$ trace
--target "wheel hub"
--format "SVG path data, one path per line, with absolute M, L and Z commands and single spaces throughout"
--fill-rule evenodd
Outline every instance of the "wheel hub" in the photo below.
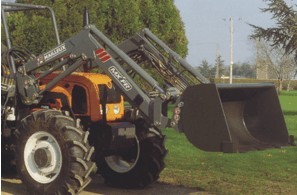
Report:
M 34 160 L 36 164 L 38 167 L 39 168 L 44 168 L 49 166 L 52 160 L 51 153 L 48 148 L 41 148 L 37 149 L 34 153 Z
M 57 178 L 61 170 L 62 164 L 62 154 L 61 149 L 59 143 L 52 134 L 44 131 L 38 131 L 30 136 L 27 141 L 25 145 L 24 152 L 24 162 L 27 170 L 30 176 L 36 181 L 40 183 L 46 184 L 51 182 Z
M 137 136 L 135 136 L 135 142 L 134 149 L 135 149 L 132 155 L 128 155 L 130 156 L 128 160 L 127 158 L 126 160 L 125 155 L 118 154 L 105 157 L 105 161 L 112 170 L 119 173 L 124 173 L 128 172 L 134 168 L 138 161 L 140 153 L 140 145 Z M 130 147 L 130 151 L 133 151 L 132 147 L 131 149 Z

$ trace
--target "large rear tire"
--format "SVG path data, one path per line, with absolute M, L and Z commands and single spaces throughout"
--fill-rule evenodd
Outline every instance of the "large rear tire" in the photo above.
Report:
M 78 194 L 91 180 L 89 176 L 95 165 L 89 160 L 94 150 L 88 143 L 88 132 L 84 132 L 76 123 L 73 119 L 63 114 L 59 111 L 53 110 L 40 110 L 29 115 L 21 121 L 21 124 L 18 130 L 18 139 L 16 156 L 17 168 L 19 175 L 23 182 L 27 187 L 30 194 Z
M 136 136 L 134 146 L 127 152 L 118 155 L 114 155 L 105 157 L 96 155 L 96 160 L 97 166 L 100 172 L 104 178 L 106 183 L 114 187 L 125 188 L 141 188 L 146 186 L 157 180 L 159 177 L 159 175 L 165 166 L 164 159 L 167 153 L 164 144 L 165 137 L 159 132 L 153 129 L 146 129 Z

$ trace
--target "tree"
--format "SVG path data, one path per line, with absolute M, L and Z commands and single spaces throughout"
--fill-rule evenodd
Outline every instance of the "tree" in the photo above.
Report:
M 55 37 L 53 28 L 49 28 L 52 24 L 48 14 L 38 15 L 41 12 L 36 12 L 35 11 L 36 15 L 32 15 L 32 13 L 19 12 L 17 13 L 13 13 L 9 14 L 7 18 L 7 22 L 10 28 L 10 33 L 11 41 L 13 46 L 19 46 L 27 49 L 35 54 L 45 51 L 57 44 Z M 6 44 L 6 37 L 4 37 L 4 32 L 1 33 L 2 43 Z
M 187 46 L 188 42 L 186 37 L 183 23 L 180 16 L 179 12 L 175 6 L 173 0 L 166 0 L 162 1 L 154 0 L 145 0 L 147 1 L 137 0 L 132 1 L 126 0 L 50 0 L 17 0 L 17 2 L 45 5 L 52 7 L 55 12 L 62 42 L 63 41 L 80 31 L 82 27 L 83 13 L 85 7 L 89 10 L 91 22 L 94 25 L 111 39 L 114 43 L 118 43 L 131 36 L 143 28 L 150 28 L 152 32 L 156 34 L 175 51 L 185 57 L 187 53 Z M 24 13 L 28 18 L 26 22 L 18 22 L 17 26 L 14 26 L 14 30 L 13 39 L 17 39 L 14 44 L 22 45 L 28 47 L 27 43 L 44 43 L 44 45 L 50 45 L 47 39 L 52 36 L 51 32 L 51 26 L 47 23 L 41 22 L 43 27 L 39 29 L 45 36 L 40 37 L 33 26 L 37 25 L 41 26 L 40 21 L 31 19 L 35 17 L 42 17 L 49 23 L 48 16 L 38 12 L 35 16 Z M 29 49 L 35 53 L 39 53 L 48 50 L 48 46 L 36 46 L 36 44 L 31 44 Z M 25 44 L 20 40 L 29 39 Z M 27 29 L 24 35 L 23 29 Z M 21 17 L 18 13 L 17 19 Z M 16 18 L 11 19 L 15 22 Z
M 251 36 L 251 38 L 256 39 L 260 38 L 270 43 L 272 47 L 280 48 L 284 49 L 286 55 L 290 55 L 290 54 L 294 55 L 295 59 L 295 63 L 297 63 L 297 27 L 296 29 L 297 23 L 297 13 L 292 6 L 288 6 L 284 0 L 264 0 L 269 7 L 262 9 L 262 12 L 267 12 L 272 14 L 272 19 L 276 20 L 276 27 L 264 28 L 250 24 L 254 28 L 254 32 Z
M 294 58 L 293 54 L 287 54 L 285 50 L 282 48 L 277 47 L 273 47 L 266 42 L 264 41 L 258 41 L 257 44 L 257 68 L 260 70 L 264 70 L 268 76 L 270 78 L 274 78 L 278 79 L 278 90 L 281 91 L 283 87 L 283 80 L 289 80 L 289 81 L 293 78 L 294 74 L 297 70 L 297 65 L 295 61 L 294 62 Z
M 179 12 L 174 4 L 174 0 L 146 0 L 144 1 L 140 0 L 140 4 L 139 2 L 141 12 L 140 19 L 145 27 L 149 28 L 154 33 L 170 47 L 178 53 L 183 57 L 185 57 L 187 53 L 187 47 L 185 47 L 188 43 L 184 30 L 184 25 L 180 17 Z
M 221 59 L 221 55 L 217 55 L 215 63 L 216 71 L 215 78 L 221 78 L 224 74 L 224 60 Z
M 234 77 L 251 78 L 256 78 L 256 69 L 254 65 L 250 64 L 245 62 L 246 63 L 237 63 L 233 64 L 233 73 Z M 228 68 L 227 68 L 228 70 L 230 69 Z
M 209 79 L 212 78 L 214 78 L 215 74 L 215 68 L 209 64 L 207 60 L 203 60 L 201 65 L 197 68 L 203 76 Z

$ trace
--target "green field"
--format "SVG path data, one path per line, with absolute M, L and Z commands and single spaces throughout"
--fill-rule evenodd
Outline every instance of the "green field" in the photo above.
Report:
M 213 194 L 293 194 L 297 194 L 297 147 L 288 147 L 280 149 L 273 149 L 262 151 L 234 154 L 230 154 L 205 152 L 195 148 L 188 142 L 183 134 L 178 133 L 171 129 L 165 129 L 163 133 L 167 136 L 166 142 L 166 146 L 169 152 L 166 158 L 166 167 L 160 177 L 160 181 L 176 185 L 182 185 L 188 187 L 194 187 L 200 190 Z M 289 134 L 295 136 L 295 142 L 297 142 L 297 92 L 292 92 L 283 94 L 279 97 L 284 114 Z

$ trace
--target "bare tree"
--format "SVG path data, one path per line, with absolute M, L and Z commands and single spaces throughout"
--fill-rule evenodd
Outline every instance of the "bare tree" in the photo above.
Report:
M 279 47 L 272 46 L 268 42 L 262 41 L 257 41 L 257 68 L 263 71 L 268 75 L 268 79 L 277 79 L 278 81 L 278 89 L 280 92 L 283 88 L 283 81 L 285 80 L 289 80 L 288 84 L 289 84 L 291 79 L 293 78 L 295 73 L 297 70 L 297 65 L 294 58 L 295 56 L 292 54 L 288 54 L 283 48 Z
M 295 59 L 295 63 L 297 64 L 297 27 L 296 29 L 297 23 L 297 12 L 296 10 L 297 4 L 289 6 L 284 0 L 262 0 L 267 2 L 268 7 L 260 10 L 263 12 L 273 14 L 271 19 L 276 21 L 276 26 L 268 28 L 265 28 L 250 24 L 254 29 L 254 31 L 250 38 L 256 39 L 260 38 L 265 40 L 265 41 L 269 42 L 272 47 L 281 48 L 284 50 L 287 55 L 293 55 Z M 294 74 L 297 75 L 297 70 Z

